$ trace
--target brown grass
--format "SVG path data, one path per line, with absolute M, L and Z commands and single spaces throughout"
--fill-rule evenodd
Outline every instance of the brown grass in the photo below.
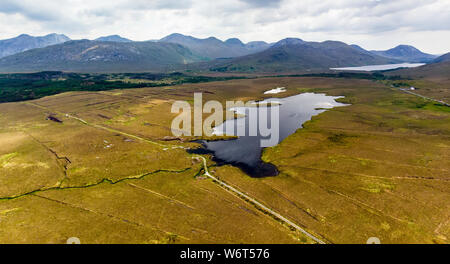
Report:
M 347 96 L 342 100 L 353 105 L 331 110 L 316 117 L 278 146 L 265 150 L 263 158 L 277 165 L 281 174 L 275 178 L 252 179 L 236 168 L 229 166 L 212 168 L 213 173 L 230 184 L 237 187 L 298 224 L 334 243 L 365 243 L 369 237 L 376 236 L 384 243 L 449 243 L 449 192 L 450 113 L 411 95 L 401 93 L 382 84 L 368 81 L 324 78 L 267 78 L 256 79 L 103 92 L 72 92 L 23 103 L 0 104 L 0 243 L 63 243 L 70 237 L 79 237 L 83 243 L 303 243 L 309 241 L 256 210 L 253 206 L 225 191 L 210 181 L 195 177 L 200 171 L 200 164 L 193 161 L 185 151 L 171 146 L 196 147 L 195 143 L 161 140 L 171 135 L 170 126 L 174 114 L 169 114 L 173 100 L 193 100 L 193 92 L 204 92 L 204 100 L 254 100 L 266 98 L 262 92 L 278 87 L 286 87 L 288 91 L 278 96 L 286 96 L 304 92 L 315 92 Z M 151 140 L 163 145 L 156 145 L 115 132 L 116 130 Z M 50 113 L 65 122 L 60 124 L 45 119 Z M 88 125 L 67 117 L 65 113 L 87 120 Z

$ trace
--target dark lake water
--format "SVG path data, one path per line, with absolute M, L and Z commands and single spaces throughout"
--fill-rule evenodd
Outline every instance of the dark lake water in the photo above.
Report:
M 261 160 L 262 149 L 261 140 L 270 138 L 263 136 L 259 132 L 254 136 L 249 136 L 249 123 L 261 125 L 259 117 L 261 114 L 260 108 L 252 107 L 253 113 L 257 112 L 258 116 L 249 112 L 250 107 L 240 107 L 233 109 L 236 113 L 245 114 L 245 117 L 226 121 L 221 125 L 214 129 L 215 134 L 223 134 L 231 136 L 237 135 L 237 127 L 244 127 L 246 131 L 246 136 L 240 136 L 236 139 L 215 141 L 200 141 L 203 147 L 195 150 L 190 151 L 194 153 L 211 153 L 214 159 L 219 165 L 230 164 L 240 168 L 246 173 L 252 177 L 268 177 L 278 175 L 278 170 L 273 164 L 265 163 Z M 269 113 L 266 119 L 269 127 L 278 121 L 279 135 L 276 140 L 264 147 L 269 147 L 277 145 L 284 139 L 302 127 L 303 123 L 309 120 L 314 116 L 334 107 L 345 106 L 345 104 L 334 101 L 340 97 L 327 96 L 323 94 L 307 93 L 284 98 L 275 98 L 264 100 L 263 103 L 271 102 L 274 103 L 271 107 L 266 108 Z M 279 114 L 276 121 L 270 118 L 272 111 L 276 112 L 278 110 Z

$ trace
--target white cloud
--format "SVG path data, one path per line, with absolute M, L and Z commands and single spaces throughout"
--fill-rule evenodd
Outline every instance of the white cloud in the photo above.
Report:
M 450 51 L 450 0 L 301 0 L 216 0 L 212 1 L 194 0 L 96 0 L 0 0 L 0 38 L 8 38 L 24 33 L 35 35 L 41 35 L 54 32 L 66 34 L 73 38 L 95 38 L 102 35 L 117 34 L 136 40 L 158 39 L 168 34 L 176 32 L 201 37 L 215 36 L 224 39 L 237 36 L 244 41 L 261 40 L 272 42 L 287 37 L 297 37 L 307 40 L 321 41 L 330 39 L 359 44 L 367 49 L 384 49 L 400 44 L 412 44 L 427 52 L 442 53 Z

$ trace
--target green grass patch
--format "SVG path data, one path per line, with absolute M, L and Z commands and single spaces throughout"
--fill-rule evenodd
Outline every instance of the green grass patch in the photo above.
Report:
M 2 166 L 10 160 L 15 157 L 19 155 L 17 152 L 13 152 L 15 153 L 11 153 L 0 156 L 0 165 Z
M 443 112 L 450 113 L 450 107 L 447 106 L 442 104 L 436 103 L 429 103 L 422 107 L 422 108 L 427 110 Z

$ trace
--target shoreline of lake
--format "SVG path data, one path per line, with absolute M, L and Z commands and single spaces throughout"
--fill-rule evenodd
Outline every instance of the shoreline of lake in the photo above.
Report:
M 230 165 L 241 168 L 248 175 L 255 178 L 269 177 L 278 175 L 278 169 L 272 164 L 263 162 L 261 159 L 263 148 L 260 144 L 261 140 L 266 138 L 259 134 L 256 136 L 247 136 L 248 134 L 235 139 L 214 141 L 202 140 L 198 142 L 203 146 L 199 148 L 188 151 L 194 154 L 211 154 L 215 162 L 219 165 Z M 343 96 L 328 96 L 324 94 L 312 93 L 303 93 L 283 98 L 268 98 L 262 102 L 279 101 L 282 103 L 274 107 L 279 108 L 279 116 L 277 122 L 279 125 L 279 137 L 276 143 L 269 146 L 272 147 L 277 145 L 290 135 L 301 129 L 303 124 L 308 121 L 313 117 L 333 108 L 348 105 L 335 101 Z M 247 132 L 249 122 L 248 107 L 244 107 L 238 110 L 247 114 L 240 118 L 228 120 L 213 129 L 216 131 L 221 131 L 226 135 L 230 135 L 226 129 L 227 126 L 234 126 L 235 133 L 238 127 L 245 126 Z M 258 125 L 259 127 L 259 120 L 257 120 Z
M 375 65 L 370 65 L 354 67 L 348 67 L 330 68 L 330 70 L 341 71 L 369 71 L 367 72 L 374 71 L 379 71 L 396 69 L 403 68 L 412 68 L 419 67 L 427 64 L 423 63 L 401 63 L 399 64 L 395 64 Z

